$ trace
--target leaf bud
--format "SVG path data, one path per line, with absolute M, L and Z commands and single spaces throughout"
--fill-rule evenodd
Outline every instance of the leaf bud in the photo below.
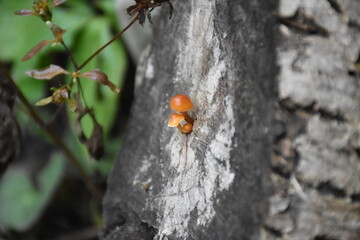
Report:
M 68 100 L 70 93 L 69 95 L 70 90 L 68 86 L 64 86 L 60 88 L 56 90 L 55 90 L 52 96 L 52 103 L 60 104 L 64 102 L 67 98 Z
M 35 0 L 33 5 L 33 9 L 35 10 L 36 15 L 38 15 L 44 22 L 49 21 L 51 21 L 52 18 L 52 14 L 48 6 L 48 0 Z

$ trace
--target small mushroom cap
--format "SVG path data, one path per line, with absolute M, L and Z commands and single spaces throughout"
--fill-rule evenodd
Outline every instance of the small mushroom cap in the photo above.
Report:
M 172 113 L 169 119 L 168 126 L 171 127 L 177 127 L 180 123 L 182 121 L 186 118 L 185 117 L 177 113 L 173 113 L 173 115 Z
M 170 101 L 170 106 L 174 111 L 183 112 L 190 111 L 193 107 L 192 100 L 191 102 L 190 98 L 185 95 L 179 94 L 177 95 L 175 95 Z
M 184 124 L 182 131 L 183 129 L 183 133 L 186 133 L 184 134 L 189 133 L 192 131 L 193 125 L 191 123 L 188 123 Z

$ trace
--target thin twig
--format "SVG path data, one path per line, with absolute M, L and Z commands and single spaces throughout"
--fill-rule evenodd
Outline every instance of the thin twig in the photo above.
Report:
M 77 62 L 75 60 L 75 58 L 74 58 L 72 53 L 63 40 L 61 40 L 61 44 L 62 44 L 70 59 L 75 68 L 75 71 L 78 67 Z
M 57 144 L 67 157 L 71 163 L 79 172 L 82 179 L 87 187 L 94 196 L 101 199 L 102 194 L 94 184 L 89 176 L 82 167 L 79 163 L 76 158 L 70 150 L 62 140 L 62 139 L 58 137 L 56 133 L 45 123 L 34 109 L 22 92 L 18 87 L 9 73 L 0 61 L 0 68 L 10 84 L 16 89 L 17 95 L 21 101 L 25 106 L 32 119 L 43 129 L 47 132 L 53 141 Z
M 85 66 L 97 55 L 105 48 L 109 45 L 114 41 L 120 37 L 125 31 L 133 25 L 138 18 L 139 17 L 139 13 L 127 26 L 112 39 L 100 48 L 94 53 L 84 62 L 76 69 L 78 71 L 82 69 Z
M 78 65 L 71 51 L 67 46 L 65 42 L 62 39 L 61 43 L 63 46 L 71 61 L 74 67 L 75 71 L 77 71 L 78 67 Z M 78 90 L 80 93 L 84 103 L 84 104 L 87 109 L 87 105 L 82 91 L 82 87 L 79 76 L 75 78 L 78 86 Z M 71 81 L 70 86 L 71 87 L 72 87 L 73 81 Z
M 93 112 L 88 106 L 86 102 L 83 90 L 80 79 L 79 77 L 75 77 L 77 83 L 78 91 L 80 94 L 85 107 L 85 108 L 89 110 L 87 113 L 89 113 L 92 119 L 95 119 L 94 113 Z M 71 51 L 67 46 L 65 42 L 62 39 L 62 45 L 64 46 L 65 50 L 70 58 L 75 70 L 76 72 L 78 68 L 78 66 L 77 62 L 75 59 Z M 72 80 L 71 85 L 72 87 L 73 82 Z
M 71 51 L 67 46 L 65 42 L 62 39 L 61 42 L 72 63 L 74 67 L 75 71 L 77 71 L 78 67 L 77 61 L 75 59 Z M 80 94 L 86 108 L 88 108 L 87 103 L 86 103 L 82 89 L 82 87 L 81 82 L 79 77 L 75 77 L 77 83 L 78 89 L 78 91 Z M 71 89 L 74 82 L 72 81 L 71 80 L 70 87 Z

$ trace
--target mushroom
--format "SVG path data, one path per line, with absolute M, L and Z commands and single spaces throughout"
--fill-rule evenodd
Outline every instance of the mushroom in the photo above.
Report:
M 168 126 L 171 127 L 177 127 L 180 133 L 188 133 L 189 131 L 189 127 L 186 127 L 185 132 L 182 125 L 181 124 L 182 121 L 185 120 L 185 117 L 182 115 L 178 113 L 172 113 L 169 119 Z M 185 123 L 184 127 L 186 125 Z
M 191 132 L 193 127 L 194 126 L 190 123 L 185 123 L 182 128 L 182 133 L 186 134 Z
M 186 111 L 190 111 L 193 107 L 192 100 L 191 102 L 190 98 L 184 95 L 180 94 L 176 95 L 170 100 L 170 107 L 175 111 L 180 112 L 178 113 L 185 117 L 185 121 L 191 124 L 193 124 L 194 120 L 186 113 Z

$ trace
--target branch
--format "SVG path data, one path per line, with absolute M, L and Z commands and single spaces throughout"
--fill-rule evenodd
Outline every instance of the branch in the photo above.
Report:
M 100 48 L 94 53 L 77 68 L 76 71 L 78 71 L 82 69 L 85 66 L 97 55 L 105 48 L 109 45 L 114 41 L 120 37 L 125 31 L 133 25 L 138 18 L 139 17 L 139 13 L 127 26 L 112 39 Z
M 45 131 L 46 131 L 53 141 L 53 142 L 57 144 L 67 157 L 72 165 L 78 170 L 83 181 L 91 193 L 97 198 L 101 198 L 102 194 L 100 191 L 94 184 L 89 176 L 81 166 L 74 155 L 66 145 L 61 138 L 59 138 L 55 132 L 45 123 L 34 109 L 22 92 L 18 87 L 9 73 L 0 61 L 0 68 L 3 72 L 8 81 L 16 90 L 17 95 L 22 103 L 24 104 L 30 115 L 33 120 Z

